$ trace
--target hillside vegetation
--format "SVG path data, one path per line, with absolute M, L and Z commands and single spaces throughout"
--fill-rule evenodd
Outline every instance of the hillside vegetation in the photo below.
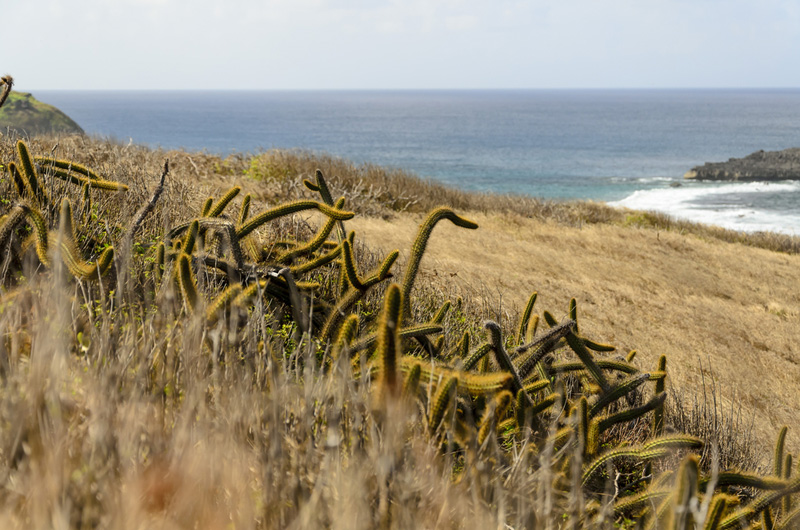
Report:
M 800 516 L 791 454 L 796 428 L 769 428 L 766 409 L 755 418 L 770 441 L 750 437 L 735 416 L 670 398 L 669 382 L 698 389 L 701 374 L 710 382 L 707 391 L 722 399 L 730 389 L 711 385 L 712 373 L 737 367 L 693 366 L 685 360 L 719 338 L 714 335 L 677 360 L 663 355 L 654 330 L 676 343 L 724 331 L 718 321 L 658 320 L 691 291 L 701 299 L 721 283 L 706 278 L 659 299 L 665 280 L 658 263 L 681 263 L 680 253 L 689 247 L 698 262 L 734 247 L 743 262 L 751 252 L 765 261 L 761 270 L 795 284 L 796 256 L 723 242 L 698 228 L 701 237 L 635 226 L 628 212 L 619 220 L 603 205 L 538 203 L 523 199 L 458 194 L 409 177 L 400 194 L 389 175 L 367 179 L 360 172 L 327 173 L 326 160 L 302 156 L 318 173 L 275 162 L 281 153 L 223 159 L 204 154 L 161 152 L 78 137 L 25 140 L 0 138 L 4 178 L 0 184 L 0 242 L 4 250 L 0 304 L 0 516 L 4 527 L 146 528 L 607 528 L 616 527 L 690 528 L 793 527 Z M 776 304 L 762 313 L 784 319 L 797 318 L 795 302 L 775 289 Z M 438 197 L 413 193 L 421 187 L 453 194 L 453 203 L 429 208 L 424 202 Z M 627 267 L 649 249 L 661 248 L 648 266 Z M 688 307 L 712 312 L 719 297 Z M 753 329 L 763 324 L 763 314 L 745 313 Z M 752 380 L 742 393 L 761 399 Z M 791 347 L 795 337 L 788 332 L 779 339 Z M 743 329 L 727 346 L 752 334 Z M 641 341 L 642 354 L 628 350 Z M 731 301 L 745 296 L 732 288 Z

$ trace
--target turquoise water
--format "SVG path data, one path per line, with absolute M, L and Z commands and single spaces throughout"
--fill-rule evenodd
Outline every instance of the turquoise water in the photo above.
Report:
M 694 165 L 746 155 L 759 149 L 772 150 L 800 146 L 800 90 L 532 90 L 528 91 L 374 91 L 289 92 L 257 91 L 203 92 L 34 92 L 39 99 L 60 107 L 90 133 L 149 145 L 220 153 L 253 152 L 274 147 L 312 149 L 351 159 L 404 168 L 462 189 L 518 193 L 550 198 L 586 198 L 632 207 L 662 210 L 677 216 L 748 231 L 769 230 L 800 234 L 800 183 L 787 182 L 768 185 L 682 183 L 682 175 Z

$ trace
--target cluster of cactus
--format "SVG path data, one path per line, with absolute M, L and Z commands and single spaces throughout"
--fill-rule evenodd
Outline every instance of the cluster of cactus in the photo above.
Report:
M 235 214 L 225 215 L 242 190 L 236 186 L 217 199 L 209 196 L 199 208 L 199 215 L 168 230 L 149 252 L 146 278 L 151 293 L 179 293 L 178 318 L 194 319 L 210 329 L 220 324 L 240 331 L 258 304 L 273 303 L 292 324 L 296 342 L 315 346 L 320 377 L 339 369 L 372 385 L 376 418 L 393 402 L 420 410 L 430 440 L 460 458 L 503 453 L 506 447 L 522 448 L 536 455 L 548 454 L 556 491 L 568 496 L 577 476 L 581 494 L 592 500 L 580 516 L 584 524 L 613 511 L 618 518 L 643 520 L 652 528 L 737 528 L 763 524 L 767 528 L 788 528 L 800 521 L 800 508 L 793 508 L 792 497 L 800 488 L 800 478 L 791 479 L 791 456 L 784 454 L 785 429 L 776 447 L 774 476 L 766 477 L 734 470 L 704 476 L 694 453 L 704 442 L 690 435 L 665 433 L 666 359 L 662 356 L 653 370 L 643 371 L 634 365 L 635 352 L 614 357 L 614 347 L 592 340 L 580 332 L 577 303 L 573 298 L 562 322 L 546 311 L 535 313 L 536 292 L 530 298 L 513 333 L 505 337 L 499 323 L 485 322 L 485 341 L 467 331 L 455 341 L 444 324 L 453 304 L 446 302 L 425 322 L 414 321 L 414 284 L 434 227 L 443 219 L 468 230 L 478 226 L 445 206 L 434 210 L 424 220 L 411 247 L 402 282 L 388 284 L 399 251 L 390 252 L 372 272 L 359 271 L 354 232 L 347 232 L 343 223 L 354 216 L 341 197 L 335 201 L 320 170 L 314 180 L 303 183 L 321 199 L 287 202 L 251 216 L 251 195 L 245 196 Z M 92 191 L 124 193 L 126 185 L 105 179 L 80 164 L 48 157 L 31 157 L 25 142 L 17 142 L 18 161 L 4 164 L 17 196 L 0 220 L 0 248 L 4 250 L 6 270 L 23 272 L 33 259 L 40 271 L 62 264 L 78 282 L 115 281 L 124 276 L 115 264 L 113 247 L 80 243 L 89 237 L 77 227 L 71 200 L 64 196 L 64 186 L 81 186 L 81 211 L 91 209 Z M 273 220 L 307 210 L 316 210 L 328 218 L 310 239 L 258 244 L 256 230 Z M 618 437 L 616 427 L 633 422 L 646 423 L 644 439 L 631 446 Z M 383 306 L 376 316 L 358 310 L 358 305 L 375 286 L 384 287 Z M 158 197 L 168 170 L 166 165 L 158 190 L 125 234 L 131 239 Z M 764 491 L 746 503 L 732 494 L 737 486 Z M 620 492 L 611 503 L 599 501 L 610 480 Z M 22 275 L 5 274 L 6 291 L 27 280 Z M 637 469 L 625 479 L 615 479 L 615 468 Z M 677 472 L 664 464 L 684 454 Z M 52 198 L 61 190 L 62 197 L 57 206 Z

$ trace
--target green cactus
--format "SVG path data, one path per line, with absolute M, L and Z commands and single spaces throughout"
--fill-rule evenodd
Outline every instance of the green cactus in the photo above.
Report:
M 63 262 L 72 275 L 83 280 L 96 280 L 107 272 L 113 262 L 114 251 L 112 247 L 106 248 L 94 264 L 87 263 L 80 255 L 74 230 L 71 204 L 68 198 L 64 198 L 61 202 L 58 237 L 60 254 Z
M 431 408 L 429 414 L 429 429 L 432 435 L 435 433 L 443 419 L 445 413 L 449 407 L 451 402 L 455 395 L 458 384 L 458 377 L 452 376 L 443 383 L 439 385 L 431 401 Z
M 385 296 L 384 305 L 378 325 L 377 349 L 376 354 L 381 366 L 380 384 L 385 391 L 394 394 L 399 390 L 398 372 L 398 359 L 402 355 L 401 340 L 398 333 L 402 307 L 402 296 L 400 288 L 397 284 L 392 284 L 387 289 Z
M 20 163 L 21 172 L 27 184 L 26 188 L 30 190 L 33 198 L 38 201 L 40 205 L 45 206 L 49 204 L 50 200 L 36 171 L 31 157 L 26 144 L 21 139 L 16 144 L 18 156 Z
M 277 259 L 278 262 L 287 263 L 301 256 L 311 254 L 320 248 L 327 240 L 337 221 L 331 217 L 326 222 L 313 239 L 312 239 L 304 245 L 301 245 L 280 255 Z M 344 198 L 340 198 L 333 207 L 340 210 L 344 205 Z
M 92 180 L 104 180 L 96 173 L 85 166 L 71 161 L 56 159 L 48 157 L 37 156 L 33 158 L 35 162 L 43 166 L 48 166 L 61 169 L 68 171 L 73 171 L 83 175 Z
M 213 196 L 209 196 L 204 202 L 201 208 L 201 217 L 207 217 L 209 212 L 211 209 L 214 200 Z
M 512 378 L 511 383 L 512 389 L 515 394 L 522 391 L 525 396 L 528 403 L 532 406 L 530 399 L 524 391 L 521 379 L 517 371 L 503 345 L 500 328 L 498 324 L 492 321 L 486 321 L 484 327 L 490 332 L 490 341 L 492 349 L 495 355 L 496 360 L 501 369 L 511 374 Z
M 228 205 L 241 191 L 241 187 L 237 186 L 233 186 L 215 205 L 209 207 L 208 212 L 202 216 L 206 217 L 218 217 Z
M 457 226 L 469 229 L 477 229 L 478 225 L 472 221 L 459 216 L 449 208 L 441 207 L 430 212 L 426 219 L 420 226 L 416 237 L 411 249 L 410 257 L 407 266 L 402 286 L 402 290 L 404 302 L 404 312 L 405 318 L 411 318 L 411 292 L 415 280 L 418 273 L 421 260 L 426 248 L 433 229 L 438 222 L 444 219 L 449 220 Z
M 486 408 L 479 422 L 479 426 L 477 442 L 479 446 L 483 445 L 490 435 L 496 432 L 499 423 L 499 419 L 503 418 L 511 404 L 513 398 L 512 393 L 506 390 L 496 394 L 493 399 Z
M 531 317 L 532 311 L 538 296 L 538 292 L 533 292 L 529 298 L 519 323 L 517 334 L 515 337 L 515 344 L 519 344 L 526 340 L 527 332 Z
M 94 189 L 109 191 L 126 191 L 129 189 L 127 185 L 117 182 L 78 176 L 67 171 L 53 167 L 46 167 L 46 175 L 53 176 L 79 186 L 83 186 L 88 184 Z
M 221 314 L 222 314 L 228 309 L 235 298 L 240 295 L 243 289 L 242 285 L 237 283 L 229 286 L 210 302 L 206 311 L 206 319 L 209 325 L 212 326 L 217 322 Z
M 187 308 L 189 312 L 193 312 L 197 306 L 200 298 L 198 293 L 195 279 L 191 269 L 190 256 L 185 253 L 181 253 L 177 260 L 177 275 L 182 295 Z
M 253 217 L 248 221 L 244 223 L 237 228 L 236 235 L 240 240 L 262 225 L 277 218 L 310 209 L 316 209 L 329 217 L 339 220 L 344 220 L 351 219 L 355 214 L 351 212 L 336 209 L 325 204 L 316 201 L 300 200 L 279 205 Z
M 654 436 L 659 436 L 663 433 L 664 425 L 664 407 L 662 403 L 654 409 L 652 429 Z M 665 391 L 665 378 L 657 379 L 655 386 L 655 396 L 662 395 Z M 662 355 L 658 360 L 657 371 L 662 372 L 666 372 L 666 356 Z
M 592 405 L 589 411 L 589 417 L 594 417 L 610 404 L 632 392 L 644 383 L 649 380 L 649 374 L 645 373 L 641 373 L 630 376 L 616 385 L 607 393 L 602 394 Z
M 350 344 L 354 341 L 358 328 L 359 320 L 357 315 L 349 315 L 345 320 L 342 325 L 336 340 L 331 347 L 331 359 L 335 362 L 341 355 L 343 351 L 349 351 L 351 355 L 355 353 Z

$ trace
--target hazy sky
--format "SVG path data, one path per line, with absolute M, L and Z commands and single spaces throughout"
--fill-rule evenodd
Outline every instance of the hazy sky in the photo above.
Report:
M 284 89 L 655 87 L 800 87 L 800 2 L 793 0 L 177 0 L 0 0 L 1 37 L 0 72 L 14 75 L 19 89 Z

